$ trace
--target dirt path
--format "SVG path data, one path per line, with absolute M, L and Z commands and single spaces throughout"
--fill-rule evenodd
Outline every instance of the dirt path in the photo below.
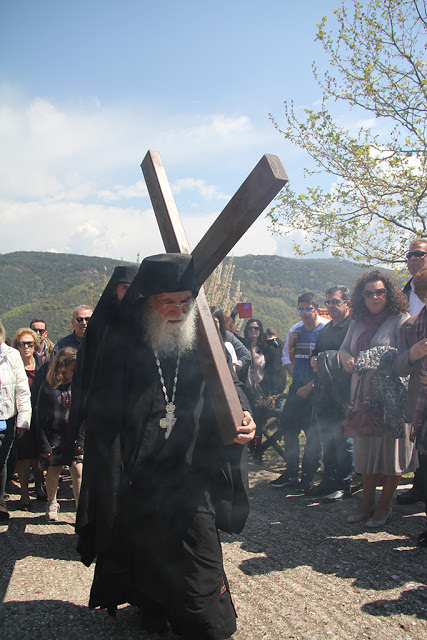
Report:
M 252 514 L 242 535 L 234 536 L 222 535 L 225 564 L 239 618 L 235 640 L 309 640 L 326 638 L 340 640 L 427 640 L 427 550 L 416 547 L 416 537 L 423 530 L 424 520 L 421 503 L 411 507 L 394 505 L 393 516 L 382 532 L 368 532 L 363 524 L 348 525 L 344 517 L 353 510 L 359 496 L 334 505 L 324 505 L 304 496 L 270 488 L 267 482 L 276 475 L 267 468 L 252 466 L 251 471 Z M 111 619 L 102 611 L 91 612 L 86 608 L 92 572 L 77 561 L 73 531 L 74 512 L 69 482 L 62 482 L 60 498 L 62 508 L 59 523 L 49 524 L 44 521 L 42 504 L 37 505 L 35 513 L 24 513 L 14 509 L 18 496 L 12 496 L 10 526 L 0 525 L 0 591 L 3 602 L 0 609 L 0 639 L 5 640 L 52 640 L 113 640 L 160 639 L 159 635 L 148 635 L 140 631 L 136 611 L 130 607 L 120 608 L 117 618 Z M 167 640 L 176 637 L 169 633 L 161 638 Z

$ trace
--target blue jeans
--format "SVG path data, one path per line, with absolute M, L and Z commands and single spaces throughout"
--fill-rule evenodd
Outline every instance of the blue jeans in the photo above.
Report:
M 299 469 L 300 448 L 299 443 L 299 435 L 302 429 L 306 436 L 306 442 L 302 462 L 302 472 L 304 481 L 309 482 L 312 480 L 320 465 L 321 461 L 321 448 L 318 430 L 316 425 L 312 419 L 313 408 L 312 399 L 312 393 L 306 398 L 299 397 L 296 393 L 298 387 L 291 385 L 288 395 L 281 414 L 279 430 L 284 436 L 286 470 L 288 477 L 297 477 Z
M 341 490 L 350 491 L 354 468 L 353 455 L 353 440 L 345 436 L 343 432 L 343 425 L 344 417 L 342 409 L 335 403 L 333 399 L 329 398 L 321 398 L 320 402 L 316 402 L 314 412 L 319 431 L 323 454 L 324 473 L 322 482 L 326 484 L 331 490 Z

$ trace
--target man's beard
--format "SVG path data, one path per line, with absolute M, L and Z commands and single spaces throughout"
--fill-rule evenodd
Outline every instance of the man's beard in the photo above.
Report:
M 183 314 L 179 317 L 175 316 L 163 317 L 154 307 L 152 300 L 148 300 L 143 319 L 145 330 L 145 339 L 159 358 L 172 357 L 181 357 L 187 355 L 196 348 L 197 340 L 197 305 L 193 302 L 187 313 Z M 180 322 L 168 322 L 168 320 L 177 320 L 181 318 Z

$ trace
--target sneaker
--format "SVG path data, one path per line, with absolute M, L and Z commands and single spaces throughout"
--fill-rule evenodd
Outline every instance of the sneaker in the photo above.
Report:
M 410 489 L 402 492 L 396 496 L 396 503 L 403 505 L 407 505 L 414 504 L 418 502 L 424 501 L 424 496 L 419 493 L 416 488 L 413 487 Z
M 321 500 L 322 503 L 333 503 L 341 501 L 347 498 L 351 498 L 352 496 L 351 490 L 343 490 L 339 489 L 339 490 L 334 491 L 328 495 L 324 496 Z
M 57 501 L 48 501 L 47 504 L 46 508 L 45 515 L 46 520 L 51 521 L 55 521 L 58 519 L 58 515 L 60 507 L 60 506 Z
M 281 488 L 293 486 L 298 486 L 298 478 L 296 477 L 291 477 L 289 478 L 286 472 L 282 474 L 275 480 L 271 481 L 270 480 L 270 485 L 274 488 Z
M 333 489 L 325 483 L 320 482 L 320 484 L 316 485 L 314 485 L 310 488 L 304 491 L 305 495 L 312 497 L 318 497 L 329 493 L 334 490 Z

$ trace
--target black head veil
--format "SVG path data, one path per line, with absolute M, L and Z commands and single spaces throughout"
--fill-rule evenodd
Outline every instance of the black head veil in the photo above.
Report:
M 121 283 L 131 283 L 138 272 L 138 267 L 121 265 L 116 267 L 99 300 L 90 319 L 84 336 L 78 351 L 72 382 L 72 400 L 69 419 L 68 456 L 72 455 L 74 444 L 85 417 L 85 403 L 99 347 L 108 325 L 115 315 L 119 308 L 119 304 L 115 290 L 117 285 Z M 83 432 L 78 442 L 83 446 Z
M 143 261 L 137 274 L 125 295 L 122 306 L 127 307 L 136 303 L 148 297 L 162 293 L 183 291 L 190 290 L 195 298 L 200 288 L 195 276 L 193 259 L 190 254 L 180 253 L 168 253 L 166 254 L 159 254 L 147 257 Z

